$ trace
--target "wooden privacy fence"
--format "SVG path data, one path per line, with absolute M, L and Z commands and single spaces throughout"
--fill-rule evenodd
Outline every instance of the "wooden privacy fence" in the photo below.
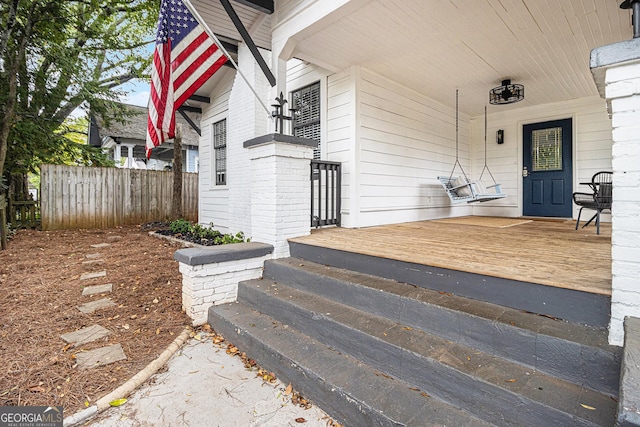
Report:
M 116 226 L 140 224 L 157 221 L 165 221 L 170 219 L 172 204 L 173 172 L 130 169 L 81 167 L 61 165 L 41 165 L 41 218 L 43 230 L 89 228 L 108 228 Z M 183 218 L 195 222 L 198 215 L 198 173 L 183 173 L 182 197 L 183 211 Z

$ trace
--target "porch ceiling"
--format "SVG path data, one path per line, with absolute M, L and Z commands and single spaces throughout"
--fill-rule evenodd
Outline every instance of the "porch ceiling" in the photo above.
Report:
M 546 0 L 379 0 L 360 1 L 352 0 L 349 14 L 339 10 L 294 36 L 297 45 L 293 56 L 318 64 L 322 64 L 336 71 L 352 65 L 362 66 L 447 105 L 454 105 L 456 87 L 460 90 L 460 110 L 473 116 L 481 114 L 488 101 L 488 92 L 506 78 L 525 86 L 525 101 L 507 106 L 490 106 L 493 111 L 550 103 L 598 95 L 589 67 L 590 50 L 596 47 L 632 38 L 630 12 L 619 8 L 620 0 L 576 0 L 568 1 Z
M 599 95 L 589 68 L 589 52 L 596 47 L 630 39 L 632 35 L 631 11 L 619 9 L 620 0 L 350 0 L 341 8 L 291 37 L 296 41 L 293 56 L 338 71 L 353 65 L 360 65 L 446 105 L 454 106 L 456 88 L 460 90 L 460 110 L 472 116 L 480 115 L 488 101 L 488 92 L 506 78 L 525 86 L 525 101 L 507 106 L 490 106 L 490 112 L 569 100 Z M 233 6 L 258 47 L 271 49 L 271 16 L 237 1 L 232 1 Z M 229 40 L 242 40 L 240 36 L 218 0 L 192 0 L 193 4 L 215 33 Z M 211 79 L 201 93 L 215 86 L 215 79 Z

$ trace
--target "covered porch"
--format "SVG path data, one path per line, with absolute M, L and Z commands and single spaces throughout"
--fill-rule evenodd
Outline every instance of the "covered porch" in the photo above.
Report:
M 543 219 L 470 216 L 369 227 L 357 229 L 336 228 L 316 229 L 308 236 L 290 239 L 290 244 L 338 251 L 348 269 L 354 267 L 348 263 L 377 265 L 370 272 L 376 269 L 403 271 L 416 270 L 417 276 L 426 277 L 426 283 L 417 285 L 511 306 L 544 315 L 605 326 L 608 322 L 611 290 L 611 223 L 602 224 L 601 232 L 598 236 L 593 225 L 575 230 L 575 221 Z M 344 253 L 357 254 L 353 261 Z M 592 309 L 598 313 L 583 314 Z

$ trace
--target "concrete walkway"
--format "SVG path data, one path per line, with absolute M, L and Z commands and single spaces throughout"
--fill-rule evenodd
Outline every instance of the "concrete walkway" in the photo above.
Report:
M 219 426 L 292 426 L 301 425 L 315 427 L 337 426 L 326 414 L 316 407 L 305 409 L 292 403 L 286 384 L 266 382 L 256 376 L 257 369 L 246 369 L 241 359 L 226 353 L 226 343 L 214 344 L 207 332 L 202 332 L 189 340 L 185 330 L 183 339 L 179 338 L 155 361 L 120 388 L 99 400 L 98 404 L 65 418 L 65 425 L 134 427 L 151 426 L 155 427 L 174 426 L 208 427 Z M 113 286 L 109 282 L 107 269 L 84 273 L 79 279 L 86 284 L 82 292 L 83 303 L 76 308 L 84 313 L 90 313 L 116 304 L 107 296 L 113 292 Z M 127 358 L 120 344 L 114 344 L 79 354 L 78 369 L 89 369 L 122 360 Z M 60 338 L 67 343 L 78 345 L 99 339 L 111 333 L 98 325 L 94 325 L 63 334 Z M 97 253 L 87 254 L 84 263 L 99 265 L 103 262 L 99 250 L 110 247 L 109 243 L 90 245 Z M 116 407 L 109 407 L 110 401 L 126 397 L 126 402 Z M 158 368 L 159 372 L 149 377 Z M 166 369 L 162 366 L 167 359 Z
M 334 425 L 329 417 L 317 407 L 305 409 L 293 404 L 286 392 L 287 384 L 268 383 L 257 377 L 255 369 L 249 370 L 245 368 L 240 358 L 228 355 L 222 346 L 214 345 L 209 337 L 202 334 L 201 340 L 191 338 L 168 362 L 167 369 L 153 376 L 132 394 L 123 405 L 108 409 L 84 424 L 93 427 L 108 426 L 124 427 L 163 426 L 219 427 L 236 426 L 291 426 L 324 427 Z

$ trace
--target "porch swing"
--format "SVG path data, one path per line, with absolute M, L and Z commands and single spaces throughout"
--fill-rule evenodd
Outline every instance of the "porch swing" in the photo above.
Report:
M 485 105 L 485 128 L 484 141 L 485 145 L 484 158 L 484 165 L 480 177 L 477 181 L 470 181 L 459 160 L 458 123 L 458 90 L 456 90 L 456 157 L 454 165 L 449 176 L 439 176 L 438 179 L 453 204 L 480 202 L 484 202 L 504 198 L 508 195 L 501 192 L 501 185 L 497 183 L 490 170 L 487 164 L 487 111 Z M 485 186 L 481 181 L 486 171 L 491 178 L 494 185 Z M 457 166 L 460 169 L 461 175 L 453 177 Z

